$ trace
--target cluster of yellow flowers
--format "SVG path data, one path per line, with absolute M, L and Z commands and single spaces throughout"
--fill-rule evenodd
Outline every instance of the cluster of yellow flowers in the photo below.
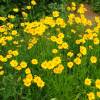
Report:
M 23 79 L 24 85 L 28 87 L 31 86 L 32 83 L 36 83 L 38 87 L 42 88 L 43 86 L 44 88 L 45 83 L 43 81 L 40 77 L 35 75 L 33 79 L 33 77 L 31 71 L 32 70 L 28 67 L 26 62 L 25 61 L 21 61 L 19 65 L 18 62 L 16 60 L 12 60 L 11 62 L 10 60 L 10 65 L 14 68 L 19 71 L 23 69 L 25 69 L 24 72 L 25 70 L 26 77 Z M 31 63 L 33 64 L 37 64 L 38 63 L 37 59 L 32 59 Z
M 58 49 L 68 49 L 68 43 L 63 41 L 64 35 L 63 33 L 59 33 L 57 37 L 55 36 L 51 36 L 50 39 L 52 42 L 56 42 L 58 45 Z
M 42 88 L 43 87 L 45 86 L 45 82 L 43 82 L 43 81 L 39 76 L 35 75 L 34 78 L 33 78 L 30 68 L 26 68 L 25 70 L 26 76 L 23 80 L 25 86 L 29 87 L 32 83 L 36 83 L 38 87 Z
M 14 56 L 15 57 L 19 55 L 18 50 L 8 50 L 7 54 L 5 55 L 7 56 L 0 55 L 0 61 L 3 62 L 8 62 L 6 61 Z
M 95 82 L 95 86 L 97 90 L 98 88 L 98 91 L 96 91 L 96 95 L 95 94 L 94 92 L 89 92 L 87 95 L 89 100 L 95 100 L 97 95 L 98 100 L 99 98 L 100 100 L 100 90 L 99 92 L 100 88 L 100 79 L 96 79 Z M 93 87 L 91 86 L 92 84 L 92 79 L 86 78 L 84 82 L 85 85 Z
M 24 69 L 24 71 L 26 76 L 23 80 L 25 86 L 31 86 L 32 83 L 36 83 L 38 87 L 42 88 L 43 87 L 45 86 L 45 82 L 38 76 L 37 75 L 33 76 L 33 73 L 31 69 L 31 65 L 40 67 L 43 70 L 50 70 L 54 72 L 52 73 L 58 74 L 62 73 L 62 72 L 67 66 L 70 70 L 74 65 L 78 66 L 83 63 L 82 62 L 84 57 L 88 57 L 85 59 L 89 59 L 90 63 L 94 65 L 95 64 L 99 61 L 97 55 L 95 54 L 89 54 L 89 50 L 90 51 L 94 50 L 94 48 L 99 46 L 100 42 L 99 35 L 98 37 L 98 33 L 100 30 L 100 18 L 96 17 L 95 18 L 95 26 L 91 26 L 93 25 L 91 21 L 86 18 L 84 14 L 86 10 L 84 6 L 84 5 L 81 4 L 78 10 L 76 4 L 72 1 L 71 7 L 67 7 L 67 10 L 71 12 L 66 20 L 61 17 L 60 16 L 60 12 L 58 11 L 53 11 L 51 16 L 47 16 L 43 18 L 42 18 L 38 21 L 29 22 L 29 21 L 24 20 L 20 23 L 20 30 L 16 30 L 16 25 L 13 24 L 8 22 L 0 27 L 0 46 L 2 47 L 6 47 L 7 49 L 7 54 L 2 54 L 0 50 L 0 63 L 4 63 L 9 62 L 11 67 L 18 71 L 23 72 Z M 38 45 L 39 40 L 41 40 L 40 38 L 44 39 L 45 38 L 46 39 L 45 44 L 48 40 L 52 46 L 54 43 L 55 47 L 53 47 L 51 51 L 52 53 L 52 57 L 48 59 L 43 59 L 42 63 L 41 60 L 37 59 L 32 59 L 36 57 L 32 57 L 34 55 L 38 55 L 33 51 L 34 47 Z M 21 46 L 23 47 L 24 44 L 25 46 L 25 55 L 31 51 L 32 55 L 30 58 L 28 55 L 28 60 L 21 60 L 16 57 L 21 57 L 19 56 L 23 53 L 19 51 L 22 50 Z M 25 8 L 29 10 L 37 3 L 33 0 L 31 0 L 31 4 L 32 6 L 29 5 Z M 29 14 L 24 11 L 23 10 L 22 15 L 26 18 Z M 7 18 L 5 17 L 0 17 L 1 21 L 5 22 Z M 4 68 L 0 67 L 0 74 L 3 76 L 4 72 L 2 69 Z M 12 10 L 16 13 L 19 12 L 19 8 L 15 8 Z M 11 19 L 15 18 L 15 16 L 13 15 L 8 15 L 7 17 Z M 85 84 L 91 84 L 91 82 L 87 82 L 90 80 L 85 80 Z M 42 51 L 38 54 L 42 55 Z M 79 13 L 75 15 L 74 11 L 75 12 Z M 77 26 L 81 26 L 79 27 L 77 29 Z M 82 26 L 82 29 L 79 28 Z M 25 57 L 22 54 L 23 58 Z M 99 85 L 98 86 L 96 85 L 97 89 Z M 98 84 L 98 82 L 95 83 Z M 21 34 L 20 32 L 21 29 Z
M 41 88 L 45 86 L 45 82 L 43 82 L 43 81 L 39 76 L 35 75 L 33 81 L 33 82 L 37 84 L 37 86 Z
M 28 13 L 25 11 L 24 10 L 30 10 L 37 4 L 35 0 L 31 0 L 29 5 L 25 6 L 25 8 L 22 12 L 21 11 L 23 18 L 24 16 L 24 19 L 28 17 Z M 18 13 L 20 11 L 19 8 L 15 7 L 17 8 L 13 8 L 13 12 Z M 14 15 L 10 15 L 9 13 L 8 18 L 10 19 L 14 19 L 16 17 Z
M 42 68 L 45 69 L 52 69 L 58 65 L 61 64 L 61 58 L 60 57 L 56 57 L 51 60 L 49 61 L 44 61 L 41 65 Z

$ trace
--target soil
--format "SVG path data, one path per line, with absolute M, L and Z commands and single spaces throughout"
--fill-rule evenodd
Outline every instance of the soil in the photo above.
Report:
M 94 18 L 95 16 L 99 16 L 100 18 L 100 15 L 94 12 L 93 11 L 90 5 L 86 4 L 85 3 L 85 7 L 87 10 L 85 14 L 86 18 L 92 20 L 90 21 L 94 22 Z

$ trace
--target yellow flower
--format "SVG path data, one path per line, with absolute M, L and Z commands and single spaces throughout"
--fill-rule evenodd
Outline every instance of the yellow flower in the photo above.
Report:
M 41 81 L 37 82 L 37 86 L 41 88 L 43 88 L 45 85 L 45 81 L 44 83 L 41 79 Z
M 59 52 L 58 51 L 57 49 L 53 49 L 52 52 L 53 53 L 55 54 Z
M 30 74 L 31 72 L 30 68 L 26 68 L 25 71 L 26 74 Z
M 33 77 L 31 73 L 30 73 L 26 75 L 26 79 L 30 81 L 34 80 L 33 79 Z
M 56 19 L 56 24 L 63 28 L 65 28 L 66 24 L 64 20 L 65 19 L 63 19 L 59 17 Z
M 43 82 L 43 81 L 39 76 L 35 76 L 33 80 L 33 82 L 37 84 L 37 86 L 41 88 L 45 86 L 45 82 Z
M 14 38 L 11 36 L 7 36 L 6 39 L 10 41 Z
M 76 33 L 76 30 L 72 29 L 71 30 L 72 33 Z
M 8 15 L 8 18 L 13 19 L 16 17 L 13 15 Z
M 62 46 L 64 49 L 68 49 L 69 46 L 68 43 L 64 42 L 63 44 L 62 42 Z
M 4 71 L 2 69 L 0 72 L 0 75 L 3 75 L 4 73 Z
M 31 83 L 32 80 L 26 77 L 23 79 L 24 84 L 25 83 Z
M 17 67 L 18 63 L 16 60 L 12 60 L 11 62 L 10 60 L 10 65 L 13 67 Z
M 73 52 L 69 52 L 68 51 L 67 56 L 72 57 L 74 55 Z
M 89 100 L 95 100 L 95 94 L 92 92 L 91 92 L 87 94 Z
M 91 56 L 90 60 L 92 64 L 93 63 L 96 63 L 97 62 L 97 58 L 95 56 Z
M 82 46 L 80 46 L 80 53 L 84 55 L 88 54 L 87 53 L 87 51 L 86 47 Z
M 97 79 L 95 82 L 95 84 L 96 88 L 100 89 L 100 79 Z
M 73 62 L 68 62 L 67 65 L 69 69 L 70 67 L 70 70 L 73 66 L 74 65 Z
M 1 60 L 3 62 L 7 62 L 7 58 L 6 57 Z
M 0 70 L 3 69 L 3 66 L 0 66 Z
M 5 58 L 11 58 L 13 56 L 9 54 L 5 56 L 7 57 Z
M 99 97 L 100 99 L 100 92 L 98 92 L 96 93 L 97 97 Z
M 72 2 L 72 6 L 76 6 L 76 3 L 74 2 Z
M 11 55 L 13 51 L 12 50 L 8 50 L 8 54 L 10 54 Z
M 58 44 L 62 44 L 63 42 L 64 41 L 60 38 L 57 38 L 56 43 Z
M 58 45 L 58 49 L 63 49 L 62 45 Z
M 54 68 L 55 67 L 53 62 L 52 61 L 48 61 L 47 66 L 47 67 L 49 70 Z
M 11 53 L 15 56 L 19 56 L 17 55 L 19 54 L 17 50 L 16 50 Z
M 58 38 L 62 38 L 63 40 L 64 36 L 64 33 L 59 33 L 58 36 Z
M 38 76 L 35 76 L 33 80 L 34 83 L 36 83 L 42 79 Z
M 13 10 L 14 12 L 18 12 L 20 10 L 18 8 L 14 8 Z
M 82 57 L 82 54 L 80 53 L 77 54 L 78 57 Z
M 15 30 L 13 30 L 11 34 L 13 35 L 17 35 L 17 31 Z
M 84 6 L 84 5 L 81 4 L 77 12 L 81 14 L 84 14 L 87 10 Z
M 15 67 L 15 69 L 19 71 L 23 68 L 21 66 L 19 66 Z
M 31 3 L 33 6 L 36 5 L 36 1 L 32 0 Z
M 57 37 L 55 36 L 51 36 L 50 40 L 54 42 L 58 41 L 57 40 Z
M 71 10 L 74 11 L 76 10 L 76 7 L 72 7 Z
M 13 44 L 16 45 L 18 44 L 18 41 L 13 41 Z
M 47 65 L 48 63 L 49 62 L 46 61 L 42 62 L 41 66 L 43 69 L 47 69 Z
M 52 62 L 53 62 L 55 66 L 56 66 L 61 63 L 61 58 L 60 57 L 56 57 L 54 58 L 53 58 Z
M 68 11 L 72 10 L 71 9 L 68 5 L 67 10 Z
M 96 45 L 100 43 L 98 42 L 100 42 L 98 38 L 94 38 L 93 41 L 95 45 L 96 43 Z
M 81 41 L 80 40 L 76 40 L 75 42 L 77 45 L 81 43 Z
M 31 86 L 31 82 L 24 82 L 24 85 L 27 87 Z
M 22 13 L 23 17 L 28 17 L 28 14 L 27 13 L 23 11 Z
M 29 10 L 31 9 L 31 6 L 29 6 L 25 7 Z
M 58 17 L 59 15 L 59 11 L 53 11 L 53 17 Z
M 24 61 L 23 60 L 20 64 L 20 65 L 22 68 L 26 68 L 27 67 L 27 63 Z
M 34 64 L 38 64 L 38 60 L 36 59 L 32 59 L 31 63 Z
M 64 71 L 64 66 L 61 64 L 59 64 L 58 67 L 54 68 L 53 71 L 55 74 L 58 74 L 62 73 L 63 69 Z
M 77 56 L 74 60 L 74 63 L 78 65 L 82 64 L 81 63 L 81 59 L 78 57 Z
M 86 78 L 84 82 L 84 84 L 90 86 L 91 84 L 91 79 L 87 78 Z

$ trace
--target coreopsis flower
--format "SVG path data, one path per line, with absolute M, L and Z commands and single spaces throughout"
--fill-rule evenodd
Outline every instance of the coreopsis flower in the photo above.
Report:
M 99 97 L 100 99 L 100 92 L 96 92 L 97 97 Z
M 21 61 L 20 65 L 22 68 L 26 68 L 27 67 L 27 63 L 25 61 Z
M 80 57 L 76 57 L 74 60 L 74 63 L 78 65 L 82 64 L 81 63 L 81 61 Z
M 74 55 L 73 52 L 68 52 L 67 55 L 68 57 L 72 57 Z
M 26 87 L 30 87 L 32 83 L 33 77 L 31 73 L 27 74 L 25 78 L 23 80 L 24 84 Z
M 97 61 L 97 57 L 95 56 L 91 56 L 90 59 L 91 63 L 96 63 Z
M 62 38 L 63 40 L 64 36 L 64 33 L 59 33 L 58 36 L 58 38 Z
M 21 66 L 18 66 L 14 68 L 19 71 L 23 69 L 22 68 Z
M 95 82 L 95 84 L 96 88 L 100 89 L 100 79 L 97 79 Z
M 95 100 L 95 94 L 92 92 L 91 92 L 87 94 L 89 100 Z
M 30 68 L 26 68 L 25 71 L 26 74 L 31 74 L 31 72 Z
M 91 79 L 87 78 L 86 78 L 84 82 L 84 84 L 90 86 L 91 84 Z
M 16 30 L 12 30 L 11 34 L 13 35 L 17 35 L 17 31 Z
M 36 76 L 33 78 L 33 82 L 37 84 L 38 87 L 43 88 L 45 86 L 45 82 L 38 76 Z
M 76 6 L 76 3 L 74 2 L 70 3 L 73 5 L 71 6 Z
M 67 42 L 63 42 L 62 44 L 62 48 L 67 49 L 68 49 L 69 46 Z
M 36 5 L 36 1 L 34 0 L 32 0 L 31 3 L 33 6 Z
M 98 45 L 100 42 L 99 38 L 94 38 L 93 41 L 94 44 Z
M 32 59 L 31 62 L 33 64 L 38 64 L 38 60 L 36 59 Z
M 25 7 L 29 10 L 31 9 L 31 6 L 29 6 Z
M 68 6 L 66 9 L 68 10 L 66 11 L 70 11 L 71 9 L 72 8 Z
M 20 53 L 16 50 L 14 51 L 12 51 L 12 53 L 14 56 L 18 56 L 19 54 Z
M 59 11 L 53 11 L 52 15 L 53 13 L 53 17 L 58 17 L 59 15 Z
M 54 68 L 53 71 L 55 74 L 58 74 L 62 73 L 63 69 L 64 71 L 64 66 L 61 64 L 59 64 L 58 67 Z
M 49 62 L 46 61 L 42 62 L 41 66 L 43 69 L 47 69 L 47 65 L 48 63 Z
M 50 40 L 54 42 L 58 41 L 57 40 L 57 37 L 55 36 L 51 36 Z
M 53 49 L 52 52 L 53 53 L 55 54 L 59 52 L 58 51 L 57 49 Z
M 4 75 L 4 70 L 0 70 L 0 76 Z
M 14 8 L 13 11 L 17 13 L 19 10 L 18 8 Z
M 10 65 L 13 67 L 17 67 L 18 63 L 16 60 L 12 60 L 11 62 L 10 60 Z
M 68 62 L 67 65 L 67 67 L 71 69 L 73 66 L 74 65 L 73 62 Z
M 87 53 L 87 51 L 86 47 L 82 46 L 80 46 L 80 53 L 84 55 L 88 54 Z

